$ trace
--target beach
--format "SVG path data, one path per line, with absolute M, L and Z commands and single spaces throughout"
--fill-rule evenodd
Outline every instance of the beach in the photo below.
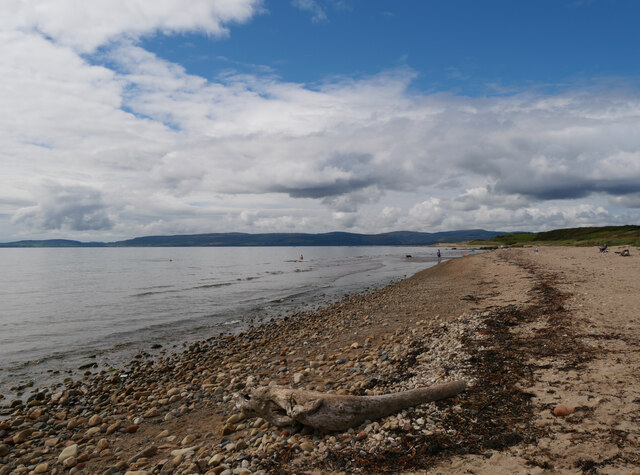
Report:
M 350 296 L 312 311 L 298 312 L 251 328 L 239 334 L 217 336 L 155 358 L 142 350 L 127 369 L 86 374 L 79 380 L 68 379 L 63 387 L 37 390 L 19 400 L 0 400 L 0 473 L 192 473 L 239 474 L 262 473 L 640 473 L 640 270 L 640 251 L 631 247 L 631 257 L 621 257 L 616 247 L 601 255 L 596 248 L 545 247 L 504 249 L 447 261 L 387 287 Z M 451 398 L 405 409 L 395 414 L 342 431 L 324 433 L 302 426 L 278 427 L 258 418 L 247 418 L 235 408 L 233 397 L 237 392 L 259 386 L 290 387 L 338 394 L 373 395 L 396 392 L 457 380 L 467 381 L 467 390 Z M 566 415 L 556 409 L 566 405 Z

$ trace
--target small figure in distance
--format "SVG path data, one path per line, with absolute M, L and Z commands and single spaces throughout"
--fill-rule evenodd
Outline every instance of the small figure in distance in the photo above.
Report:
M 437 251 L 437 255 L 438 263 L 442 262 L 441 261 L 441 252 L 439 248 Z
M 536 246 L 535 251 L 535 253 L 538 254 L 539 252 L 539 250 Z
M 599 247 L 599 249 L 600 253 L 604 253 L 607 252 L 607 246 L 606 242 L 603 246 Z
M 300 257 L 300 261 L 303 261 L 303 256 L 301 253 Z

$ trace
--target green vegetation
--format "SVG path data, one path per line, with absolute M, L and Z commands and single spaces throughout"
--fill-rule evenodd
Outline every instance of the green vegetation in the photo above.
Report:
M 588 227 L 561 229 L 538 233 L 520 233 L 508 234 L 494 237 L 485 241 L 471 241 L 470 244 L 489 245 L 508 245 L 512 246 L 523 245 L 559 245 L 582 246 L 599 246 L 605 243 L 609 246 L 617 246 L 624 245 L 640 247 L 640 226 L 627 225 L 622 226 Z

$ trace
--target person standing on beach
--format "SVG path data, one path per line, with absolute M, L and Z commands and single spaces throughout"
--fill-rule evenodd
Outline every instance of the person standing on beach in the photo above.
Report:
M 441 262 L 441 253 L 439 248 L 437 251 L 438 264 L 439 263 Z

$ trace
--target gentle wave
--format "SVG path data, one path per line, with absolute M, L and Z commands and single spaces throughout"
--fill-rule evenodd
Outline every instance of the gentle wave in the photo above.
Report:
M 199 286 L 193 287 L 191 288 L 193 289 L 212 288 L 216 288 L 228 286 L 233 285 L 232 283 L 226 282 L 225 283 L 207 284 Z

